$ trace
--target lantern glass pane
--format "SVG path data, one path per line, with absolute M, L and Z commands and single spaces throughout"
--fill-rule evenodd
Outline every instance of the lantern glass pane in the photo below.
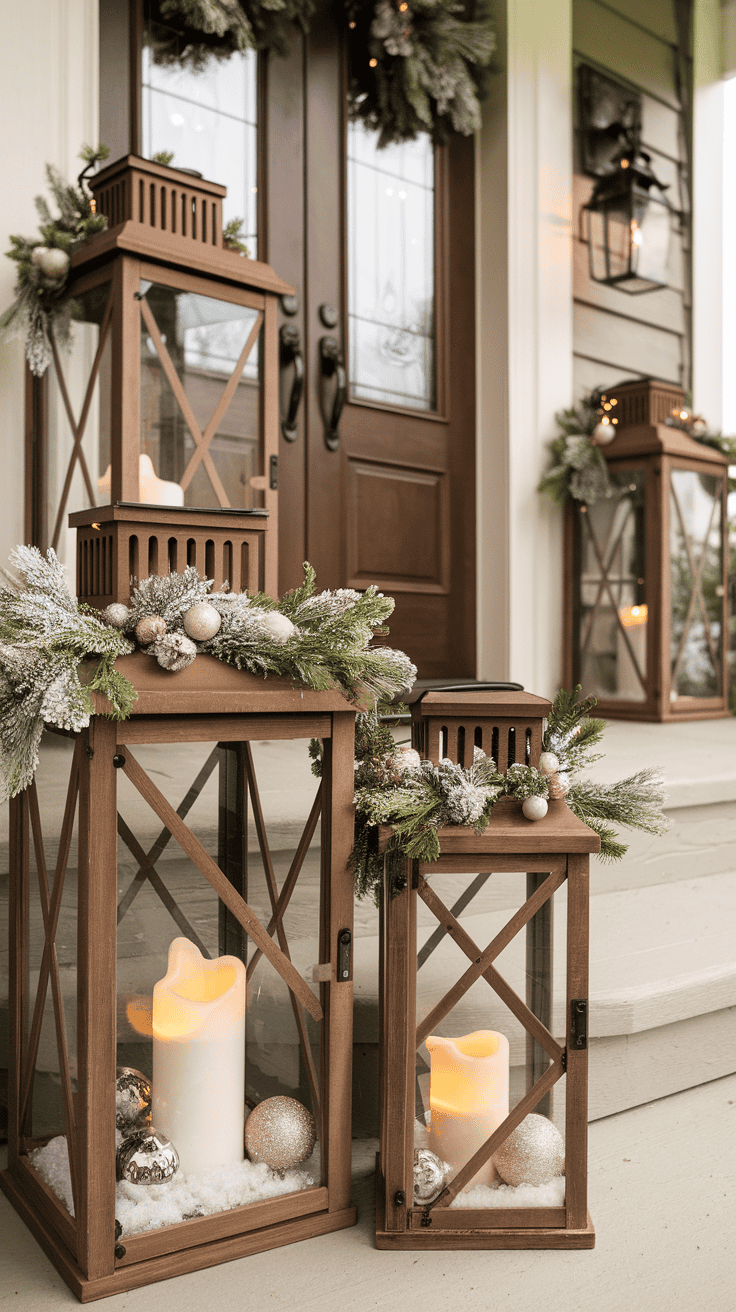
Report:
M 152 461 L 148 471 L 141 470 L 141 501 L 215 508 L 223 504 L 250 509 L 262 506 L 263 496 L 250 487 L 250 478 L 262 473 L 260 366 L 260 332 L 243 364 L 242 355 L 259 317 L 255 309 L 157 284 L 144 284 L 146 304 L 154 318 L 158 337 L 141 315 L 141 454 Z M 211 439 L 207 431 L 228 382 L 237 373 L 237 383 L 225 412 L 219 416 Z M 169 371 L 173 370 L 177 378 L 173 383 Z
M 104 321 L 110 293 L 110 283 L 104 283 L 74 297 L 75 310 L 70 349 L 58 351 L 61 378 L 53 360 L 48 370 L 48 422 L 45 467 L 46 481 L 45 528 L 46 538 L 73 575 L 76 552 L 76 530 L 68 526 L 68 513 L 86 509 L 91 505 L 109 503 L 109 480 L 106 493 L 100 491 L 99 479 L 109 465 L 110 449 L 112 333 Z M 81 457 L 75 453 L 75 427 L 80 434 Z
M 645 475 L 642 469 L 610 473 L 613 495 L 588 506 L 586 512 L 579 515 L 581 546 L 578 641 L 580 678 L 586 695 L 642 702 L 646 695 L 648 614 L 645 569 Z
M 604 213 L 597 211 L 587 211 L 588 221 L 589 265 L 591 278 L 604 283 L 608 277 L 608 260 L 606 238 L 606 217 Z
M 674 469 L 671 475 L 670 510 L 671 609 L 671 697 L 718 697 L 722 691 L 722 669 L 723 547 L 721 521 L 722 480 L 714 475 L 699 474 L 692 470 Z
M 548 873 L 431 874 L 431 892 L 446 910 L 437 912 L 437 901 L 427 905 L 418 895 L 417 1022 L 421 1036 L 431 1020 L 431 1030 L 417 1050 L 415 1148 L 427 1148 L 451 1166 L 451 1180 L 548 1070 L 551 1056 L 507 1004 L 514 997 L 540 1020 L 548 1033 L 564 1043 L 565 1021 L 564 968 L 559 973 L 559 985 L 553 970 L 554 960 L 564 963 L 566 950 L 564 883 L 492 962 L 491 978 L 479 977 L 448 1005 L 442 1002 L 527 899 L 550 877 Z M 566 1186 L 561 1172 L 564 1128 L 564 1078 L 528 1111 L 533 1120 L 523 1123 L 534 1144 L 526 1151 L 499 1144 L 498 1153 L 470 1179 L 451 1206 L 460 1208 L 563 1206 Z M 460 923 L 461 935 L 447 933 L 448 911 Z M 492 985 L 500 977 L 500 990 L 511 989 L 502 1000 Z M 554 1121 L 560 1132 L 543 1124 L 541 1117 Z M 557 1144 L 557 1155 L 550 1153 L 550 1142 Z M 456 939 L 465 936 L 465 952 Z
M 603 215 L 605 227 L 604 239 L 606 243 L 606 275 L 604 280 L 614 281 L 627 276 L 630 271 L 632 242 L 631 214 L 627 203 L 611 203 L 605 209 Z
M 635 206 L 635 217 L 632 223 L 632 271 L 638 278 L 666 286 L 669 280 L 672 237 L 672 224 L 671 211 L 664 201 L 657 199 L 657 189 L 653 188 L 647 200 Z

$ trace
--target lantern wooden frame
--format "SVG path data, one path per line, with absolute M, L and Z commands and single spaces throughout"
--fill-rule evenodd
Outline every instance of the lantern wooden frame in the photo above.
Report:
M 564 681 L 569 688 L 582 682 L 584 695 L 594 691 L 598 697 L 597 712 L 606 717 L 650 721 L 673 721 L 728 717 L 728 581 L 727 458 L 720 451 L 698 442 L 683 431 L 664 423 L 665 418 L 684 404 L 684 391 L 672 385 L 647 380 L 619 385 L 606 392 L 607 400 L 616 404 L 616 437 L 601 449 L 611 473 L 642 473 L 644 481 L 644 537 L 645 557 L 641 602 L 647 607 L 646 670 L 641 673 L 619 611 L 615 619 L 643 692 L 640 699 L 608 697 L 587 686 L 581 674 L 582 614 L 581 603 L 582 535 L 592 534 L 587 507 L 568 499 L 565 510 Z M 670 504 L 671 475 L 679 470 L 718 477 L 717 514 L 722 546 L 722 576 L 719 584 L 721 653 L 712 660 L 721 690 L 713 697 L 673 696 L 671 649 Z M 680 645 L 682 649 L 693 617 L 701 608 L 708 641 L 712 644 L 701 584 L 705 550 L 697 560 L 688 544 L 694 582 L 690 609 Z M 598 599 L 605 593 L 614 598 L 605 561 L 608 544 L 593 543 L 603 576 Z M 590 640 L 593 623 L 588 623 L 587 633 Z
M 52 335 L 53 368 L 73 438 L 69 461 L 49 526 L 48 545 L 57 548 L 67 510 L 75 470 L 78 464 L 91 507 L 97 499 L 85 457 L 83 442 L 106 342 L 112 342 L 110 435 L 111 479 L 110 503 L 139 504 L 140 406 L 140 339 L 142 318 L 195 449 L 180 482 L 186 488 L 200 464 L 206 469 L 214 499 L 221 509 L 231 506 L 208 449 L 231 401 L 248 358 L 260 335 L 263 342 L 260 405 L 262 471 L 249 480 L 268 514 L 265 573 L 266 590 L 274 596 L 277 590 L 276 558 L 279 432 L 277 298 L 294 290 L 263 262 L 250 260 L 222 246 L 222 199 L 225 188 L 129 155 L 96 174 L 89 183 L 99 211 L 108 217 L 109 228 L 86 242 L 72 256 L 68 290 L 72 299 L 109 285 L 108 299 L 100 322 L 99 340 L 79 415 L 75 413 L 65 378 L 65 367 Z M 220 398 L 205 428 L 199 426 L 155 319 L 140 288 L 142 280 L 224 301 L 255 311 L 257 317 L 231 377 L 223 385 Z
M 352 1024 L 352 973 L 337 975 L 337 952 L 353 931 L 353 880 L 347 865 L 353 839 L 354 708 L 340 693 L 300 690 L 284 679 L 259 680 L 204 656 L 176 675 L 169 674 L 142 652 L 117 662 L 139 691 L 131 719 L 119 725 L 104 717 L 106 702 L 95 693 L 99 713 L 77 738 L 56 876 L 47 878 L 35 784 L 11 802 L 10 971 L 10 1119 L 8 1168 L 0 1174 L 0 1186 L 76 1296 L 84 1302 L 354 1224 L 357 1215 L 350 1203 Z M 121 768 L 219 896 L 230 920 L 229 951 L 238 936 L 250 938 L 288 984 L 302 1045 L 306 1045 L 306 1010 L 322 1022 L 321 1143 L 326 1184 L 127 1238 L 115 1238 L 115 1126 L 116 986 L 117 832 L 130 847 L 148 878 L 147 858 L 116 818 L 116 768 Z M 135 759 L 135 744 L 209 742 L 237 746 L 240 774 L 224 782 L 236 794 L 249 786 L 271 896 L 272 920 L 264 927 L 238 892 L 226 863 L 216 864 Z M 76 1206 L 75 1220 L 30 1164 L 25 1130 L 40 1021 L 30 1019 L 40 1010 L 29 995 L 28 966 L 31 840 L 36 852 L 45 935 L 43 977 L 50 982 L 57 1013 L 57 1039 Z M 321 787 L 282 890 L 275 885 L 248 741 L 313 737 L 324 740 L 325 754 Z M 291 963 L 282 919 L 321 811 L 322 821 L 319 999 Z M 72 1087 L 63 1019 L 59 1017 L 58 967 L 54 939 L 77 797 L 79 849 L 77 1012 L 78 1088 Z
M 380 1090 L 381 1126 L 377 1173 L 376 1243 L 380 1249 L 593 1248 L 595 1236 L 587 1205 L 587 1038 L 581 1044 L 579 1028 L 572 1034 L 572 1021 L 588 998 L 588 854 L 600 850 L 600 840 L 559 801 L 551 803 L 546 819 L 532 824 L 524 818 L 517 803 L 503 801 L 482 836 L 462 827 L 439 830 L 441 855 L 437 863 L 406 862 L 406 887 L 392 898 L 387 887 L 382 902 L 380 950 Z M 527 1061 L 530 1089 L 501 1126 L 456 1177 L 459 1189 L 488 1161 L 509 1132 L 540 1104 L 563 1073 L 566 1080 L 566 1199 L 560 1208 L 456 1209 L 449 1206 L 454 1196 L 453 1183 L 429 1206 L 412 1204 L 416 1051 L 435 1013 L 417 1027 L 417 898 L 422 899 L 473 964 L 466 973 L 472 983 L 482 976 L 550 1058 L 542 1072 Z M 492 966 L 495 958 L 522 927 L 527 926 L 527 950 L 540 951 L 533 919 L 566 880 L 568 887 L 566 990 L 569 1033 L 560 1045 L 538 1015 L 533 995 L 522 1000 Z M 482 951 L 431 889 L 431 876 L 436 873 L 467 873 L 469 877 L 500 872 L 526 872 L 528 899 L 489 946 Z M 468 985 L 463 976 L 444 999 L 461 996 Z M 551 938 L 547 936 L 545 968 L 551 973 Z M 391 830 L 381 831 L 384 846 Z

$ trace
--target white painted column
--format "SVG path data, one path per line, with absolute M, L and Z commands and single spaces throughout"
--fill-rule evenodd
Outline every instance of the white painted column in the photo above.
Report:
M 535 489 L 547 463 L 546 443 L 555 433 L 554 413 L 572 402 L 572 81 L 570 0 L 518 0 L 497 10 L 499 55 L 506 71 L 497 76 L 478 142 L 478 279 L 478 677 L 509 678 L 540 694 L 552 694 L 560 684 L 562 658 L 562 513 L 542 502 Z
M 45 164 L 53 163 L 68 180 L 75 179 L 82 166 L 76 156 L 84 143 L 98 144 L 98 0 L 26 0 L 21 4 L 4 4 L 0 10 L 0 81 L 6 118 L 3 149 L 4 186 L 0 198 L 0 253 L 9 248 L 9 234 L 35 235 L 38 221 L 33 201 L 35 194 L 46 193 Z M 0 565 L 6 565 L 8 551 L 23 538 L 24 472 L 24 342 L 22 336 L 11 339 L 0 337 L 0 453 L 3 475 L 0 485 Z M 0 312 L 13 301 L 15 267 L 10 260 L 0 256 Z
M 693 23 L 693 184 L 692 188 L 693 296 L 693 404 L 715 431 L 723 424 L 724 361 L 724 121 L 725 87 L 722 77 L 725 51 L 721 38 L 721 8 L 717 0 L 695 0 Z M 734 377 L 733 361 L 726 363 L 725 380 Z M 727 240 L 732 244 L 732 234 L 728 231 Z M 733 172 L 729 161 L 728 172 Z

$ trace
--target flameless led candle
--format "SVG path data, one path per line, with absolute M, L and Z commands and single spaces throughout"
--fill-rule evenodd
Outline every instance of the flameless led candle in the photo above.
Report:
M 506 1118 L 509 1112 L 509 1045 L 506 1036 L 494 1031 L 477 1031 L 457 1039 L 429 1036 L 426 1041 L 431 1060 L 429 1148 L 452 1167 L 455 1174 L 466 1163 Z M 490 1160 L 472 1179 L 466 1188 L 489 1184 L 497 1177 L 493 1164 Z
M 245 1030 L 246 977 L 244 963 L 229 955 L 212 960 L 204 959 L 195 945 L 185 938 L 176 938 L 170 946 L 167 975 L 154 986 L 152 1019 L 153 1035 L 153 1125 L 168 1136 L 179 1153 L 182 1172 L 189 1173 L 244 1160 Z

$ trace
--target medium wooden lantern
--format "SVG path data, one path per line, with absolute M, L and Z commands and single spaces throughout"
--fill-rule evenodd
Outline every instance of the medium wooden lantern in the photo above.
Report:
M 377 1247 L 403 1249 L 506 1248 L 591 1248 L 595 1240 L 587 1206 L 588 854 L 599 850 L 599 839 L 560 801 L 551 801 L 546 819 L 529 823 L 513 799 L 501 800 L 484 834 L 456 826 L 439 831 L 441 855 L 437 863 L 407 862 L 401 891 L 385 889 L 381 913 L 381 1124 L 377 1176 Z M 501 730 L 498 701 L 516 733 L 530 731 L 531 764 L 538 766 L 543 715 L 549 703 L 521 692 L 473 696 L 450 691 L 426 695 L 415 709 L 420 720 L 425 702 L 442 695 L 441 719 L 458 718 L 482 733 Z M 553 926 L 554 895 L 566 901 L 566 914 Z M 564 1107 L 552 1108 L 552 1089 L 564 1092 Z M 562 964 L 558 985 L 553 968 L 555 954 Z M 429 723 L 436 707 L 427 706 Z
M 353 828 L 352 796 L 354 709 L 340 694 L 295 689 L 287 679 L 257 679 L 205 656 L 173 676 L 140 651 L 118 662 L 139 693 L 131 719 L 119 725 L 104 717 L 103 701 L 88 730 L 70 738 L 54 734 L 35 784 L 11 802 L 9 1155 L 0 1185 L 78 1299 L 88 1301 L 353 1224 L 356 1213 L 350 1202 L 353 886 L 348 864 Z M 116 1067 L 136 1068 L 151 1078 L 152 1049 L 170 1033 L 151 1019 L 151 992 L 167 971 L 167 952 L 177 937 L 193 955 L 238 957 L 245 966 L 245 1102 L 253 1107 L 276 1095 L 295 1099 L 315 1117 L 318 1146 L 307 1164 L 281 1179 L 264 1168 L 247 1201 L 212 1209 L 196 1197 L 173 1217 L 167 1191 L 177 1185 L 116 1185 Z M 270 844 L 255 767 L 280 740 L 316 736 L 325 742 L 324 772 L 301 836 L 289 858 L 283 834 Z M 179 1087 L 179 1110 L 198 1114 L 205 1159 L 233 1064 L 224 1040 L 202 1086 L 192 1073 Z M 261 861 L 248 852 L 248 795 Z M 197 778 L 177 779 L 174 747 Z M 124 1214 L 121 1190 L 149 1216 Z M 309 847 L 321 819 L 321 848 Z M 154 1114 L 158 1078 L 154 1054 Z
M 89 182 L 98 210 L 108 218 L 108 229 L 89 240 L 72 257 L 69 288 L 75 306 L 72 351 L 66 358 L 52 339 L 52 364 L 49 370 L 44 468 L 35 469 L 35 495 L 51 507 L 45 528 L 39 528 L 39 546 L 51 545 L 64 557 L 72 554 L 65 537 L 67 512 L 74 512 L 73 526 L 85 526 L 80 542 L 102 532 L 116 561 L 112 570 L 132 573 L 117 542 L 122 517 L 111 508 L 152 503 L 167 510 L 166 561 L 142 560 L 142 575 L 195 562 L 205 572 L 205 542 L 216 559 L 212 570 L 221 577 L 224 542 L 226 563 L 242 544 L 231 539 L 233 509 L 248 517 L 250 565 L 246 573 L 275 595 L 278 486 L 278 374 L 277 297 L 292 290 L 268 266 L 225 248 L 222 233 L 222 187 L 179 170 L 129 156 L 99 171 Z M 201 562 L 181 508 L 209 513 L 213 533 L 203 537 Z M 122 530 L 127 549 L 130 528 Z M 239 558 L 233 571 L 242 576 Z
M 664 421 L 681 410 L 685 395 L 678 387 L 649 380 L 622 384 L 606 392 L 606 403 L 617 421 L 614 438 L 602 448 L 614 494 L 591 505 L 567 502 L 566 514 L 565 585 L 565 682 L 569 687 L 581 684 L 584 694 L 598 697 L 598 712 L 608 717 L 657 721 L 717 718 L 728 715 L 727 660 L 727 458 L 719 451 L 697 441 Z

